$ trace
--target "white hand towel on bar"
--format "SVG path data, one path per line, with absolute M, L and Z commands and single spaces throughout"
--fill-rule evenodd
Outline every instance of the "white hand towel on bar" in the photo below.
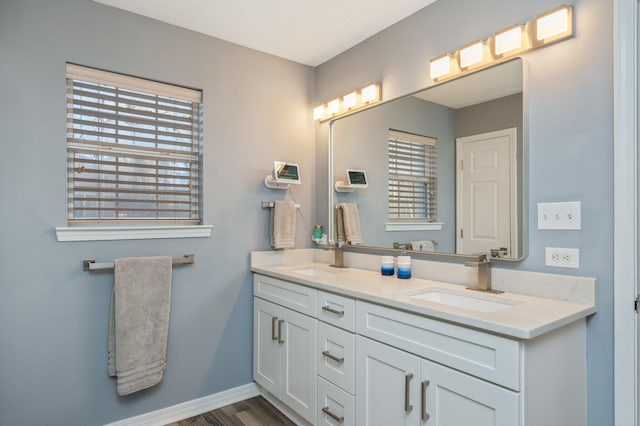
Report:
M 294 248 L 295 242 L 296 220 L 296 206 L 294 202 L 290 201 L 275 201 L 274 206 L 271 210 L 270 229 L 270 245 L 275 249 L 285 249 Z
M 117 391 L 119 395 L 126 395 L 155 385 L 161 381 L 166 367 L 166 355 L 170 310 L 172 275 L 172 257 L 117 258 L 114 262 L 114 287 L 111 305 L 108 347 L 108 375 L 117 377 Z
M 340 203 L 339 206 L 342 211 L 342 215 L 344 228 L 345 237 L 348 243 L 352 245 L 361 244 L 362 240 L 358 205 L 354 203 Z
M 417 251 L 434 252 L 435 250 L 436 242 L 432 240 L 422 240 L 420 241 L 412 241 L 411 244 L 411 250 Z

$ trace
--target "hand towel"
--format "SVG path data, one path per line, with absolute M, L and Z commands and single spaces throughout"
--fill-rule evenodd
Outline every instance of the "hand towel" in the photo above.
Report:
M 111 304 L 108 347 L 108 375 L 117 377 L 117 391 L 119 395 L 126 395 L 155 385 L 161 381 L 166 367 L 166 355 L 170 310 L 172 271 L 171 257 L 118 258 L 114 262 L 114 286 Z
M 271 210 L 270 229 L 270 245 L 275 249 L 285 249 L 294 248 L 295 244 L 296 208 L 295 203 L 291 201 L 275 201 L 274 206 Z
M 340 203 L 339 206 L 342 211 L 345 238 L 349 244 L 354 245 L 361 244 L 362 240 L 358 205 L 354 203 Z
M 437 244 L 435 241 L 431 240 L 422 240 L 420 241 L 415 241 L 411 242 L 411 250 L 418 251 L 433 252 L 435 251 L 435 247 Z
M 339 207 L 335 209 L 335 218 L 337 238 L 337 242 L 346 242 L 346 238 L 344 230 L 344 225 L 343 214 L 342 209 Z

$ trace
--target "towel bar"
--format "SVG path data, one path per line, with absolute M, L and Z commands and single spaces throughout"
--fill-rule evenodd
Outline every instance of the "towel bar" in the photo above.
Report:
M 275 201 L 263 201 L 265 200 L 261 201 L 261 207 L 264 209 L 273 208 L 275 205 Z M 296 203 L 295 205 L 297 209 L 299 209 L 301 205 Z
M 98 263 L 94 260 L 83 260 L 83 271 L 107 270 L 114 268 L 114 262 L 106 262 Z M 172 265 L 189 264 L 194 264 L 195 262 L 193 254 L 186 254 L 182 257 L 172 257 Z

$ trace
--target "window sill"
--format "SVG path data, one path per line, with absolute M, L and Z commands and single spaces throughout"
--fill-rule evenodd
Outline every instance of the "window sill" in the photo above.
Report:
M 439 222 L 420 223 L 410 222 L 403 223 L 401 222 L 386 222 L 385 225 L 385 231 L 389 232 L 402 231 L 438 231 L 442 229 L 443 223 Z
M 94 241 L 117 240 L 153 239 L 170 238 L 206 238 L 210 237 L 213 225 L 170 225 L 172 226 L 163 225 L 161 226 L 122 226 L 112 227 L 108 226 L 98 227 L 55 227 L 57 240 L 61 242 L 72 241 Z

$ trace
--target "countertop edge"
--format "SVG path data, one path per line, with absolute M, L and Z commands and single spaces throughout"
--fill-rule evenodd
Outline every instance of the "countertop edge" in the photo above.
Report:
M 508 325 L 499 321 L 482 318 L 482 314 L 474 313 L 459 313 L 455 311 L 465 311 L 461 309 L 438 309 L 428 306 L 408 303 L 380 295 L 376 295 L 334 285 L 324 282 L 320 279 L 312 277 L 303 277 L 281 268 L 285 266 L 289 267 L 292 265 L 252 265 L 250 270 L 256 273 L 317 289 L 352 298 L 356 300 L 380 305 L 400 310 L 417 315 L 428 317 L 466 327 L 518 339 L 529 340 L 584 318 L 597 312 L 596 306 L 571 302 L 562 302 L 549 300 L 550 303 L 566 304 L 568 312 L 561 317 L 555 317 L 529 328 L 520 328 L 515 325 Z M 542 298 L 522 295 L 522 297 L 538 300 Z M 421 280 L 427 282 L 431 280 Z

